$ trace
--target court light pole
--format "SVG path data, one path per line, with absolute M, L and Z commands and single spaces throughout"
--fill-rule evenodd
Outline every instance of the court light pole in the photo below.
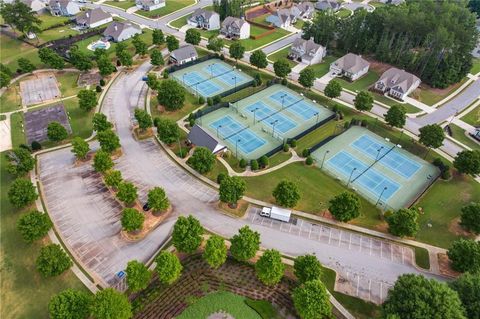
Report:
M 384 147 L 382 146 L 377 150 L 377 154 L 375 160 L 376 161 L 377 161 L 381 151 Z
M 383 194 L 388 188 L 389 187 L 385 186 L 382 191 L 375 205 L 376 206 L 379 204 Z
M 352 169 L 349 179 L 347 183 L 347 188 L 348 188 L 353 174 L 356 170 L 357 168 L 356 167 Z
M 235 157 L 238 158 L 238 143 L 239 141 L 240 143 L 241 139 L 237 139 L 235 145 L 236 152 L 234 153 L 236 154 Z
M 254 119 L 253 124 L 257 123 L 256 122 L 256 111 L 259 110 L 259 107 L 257 107 L 254 109 L 250 111 L 253 113 Z
M 238 92 L 237 91 L 237 77 L 235 76 L 231 78 L 235 81 L 235 84 L 234 93 Z
M 325 152 L 322 160 L 321 167 L 320 167 L 322 170 L 326 156 L 330 151 L 329 150 L 325 150 L 327 151 Z
M 319 112 L 317 112 L 314 114 L 316 117 L 316 124 L 318 124 L 319 118 Z
M 282 100 L 282 111 L 284 108 L 284 98 L 285 98 L 287 94 L 284 94 L 281 96 Z
M 278 120 L 276 120 L 270 123 L 272 125 L 273 129 L 272 133 L 272 137 L 274 137 L 275 129 L 275 125 L 277 124 Z
M 217 139 L 219 136 L 219 130 L 222 126 L 223 125 L 218 125 L 216 129 L 216 131 Z

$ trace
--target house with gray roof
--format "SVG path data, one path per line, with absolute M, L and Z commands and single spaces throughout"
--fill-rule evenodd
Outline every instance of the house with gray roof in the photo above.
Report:
M 137 25 L 129 22 L 119 22 L 115 21 L 108 26 L 104 31 L 103 35 L 107 40 L 115 42 L 120 42 L 129 39 L 137 34 L 141 34 L 142 32 L 141 28 Z
M 275 12 L 267 17 L 266 21 L 278 28 L 287 28 L 296 23 L 297 19 L 297 16 L 295 12 L 290 8 L 286 8 L 282 9 L 279 9 Z
M 324 1 L 320 1 L 316 2 L 315 7 L 318 10 L 324 11 L 328 11 L 337 12 L 341 7 L 341 3 L 338 2 L 334 0 L 322 0 Z
M 136 0 L 136 7 L 142 10 L 147 11 L 151 11 L 159 9 L 166 6 L 166 1 L 164 0 Z
M 191 16 L 187 20 L 187 24 L 199 28 L 209 30 L 216 30 L 220 29 L 220 17 L 218 13 L 211 11 L 206 10 L 201 8 L 195 10 Z
M 44 13 L 46 10 L 46 4 L 43 2 L 39 0 L 21 0 L 21 2 L 28 6 L 30 9 L 38 14 Z
M 205 147 L 210 150 L 214 154 L 216 154 L 223 151 L 223 152 L 227 150 L 226 146 L 222 145 L 215 137 L 211 135 L 201 127 L 198 125 L 194 125 L 190 131 L 188 135 L 188 139 L 194 146 Z
M 354 81 L 361 77 L 367 73 L 369 69 L 370 63 L 364 59 L 360 56 L 352 53 L 349 53 L 330 64 L 330 71 L 334 75 L 339 76 L 343 76 L 350 80 L 350 81 Z
M 220 33 L 228 38 L 239 39 L 246 39 L 250 37 L 250 24 L 246 21 L 242 19 L 230 16 L 225 18 L 221 25 Z
M 405 0 L 376 0 L 382 3 L 387 4 L 397 5 L 397 6 L 405 2 Z
M 94 8 L 96 9 L 91 9 L 83 12 L 76 17 L 76 22 L 77 26 L 83 29 L 88 28 L 94 28 L 108 23 L 114 21 L 111 15 L 100 8 Z
M 421 81 L 418 77 L 412 74 L 400 69 L 395 68 L 391 68 L 384 72 L 378 81 L 374 84 L 374 89 L 382 93 L 386 93 L 391 96 L 398 99 L 402 100 L 412 92 L 420 85 Z
M 177 65 L 181 65 L 195 60 L 199 57 L 198 56 L 197 52 L 194 46 L 190 44 L 187 44 L 177 49 L 172 51 L 170 54 L 170 61 L 171 63 Z
M 53 16 L 73 16 L 79 13 L 80 12 L 80 8 L 78 4 L 76 2 L 68 0 L 50 0 L 49 4 L 48 5 L 48 9 Z
M 301 19 L 305 20 L 312 19 L 314 15 L 315 9 L 314 4 L 308 1 L 304 1 L 297 4 L 296 3 L 292 6 L 291 11 L 296 15 L 297 19 Z
M 321 62 L 323 58 L 326 54 L 326 48 L 316 43 L 312 39 L 306 40 L 301 38 L 297 38 L 293 43 L 290 49 L 288 56 L 290 59 L 294 60 L 310 65 L 316 64 Z

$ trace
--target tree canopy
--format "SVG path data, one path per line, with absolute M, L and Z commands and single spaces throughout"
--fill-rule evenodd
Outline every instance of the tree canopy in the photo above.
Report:
M 402 237 L 407 236 L 415 236 L 419 229 L 418 218 L 418 213 L 417 209 L 413 208 L 405 208 L 397 211 L 386 218 L 386 220 L 389 226 L 389 232 L 394 235 Z
M 227 256 L 227 247 L 224 241 L 220 236 L 216 235 L 212 235 L 207 241 L 205 247 L 204 254 L 203 252 L 203 257 L 208 264 L 213 268 L 217 268 L 221 266 L 226 260 Z
M 188 160 L 188 164 L 194 169 L 201 174 L 204 174 L 212 170 L 214 166 L 216 161 L 215 156 L 208 148 L 204 147 L 196 147 L 192 155 Z
M 154 29 L 152 35 L 152 43 L 156 45 L 160 45 L 164 43 L 165 42 L 165 38 L 162 30 L 160 29 Z
M 441 146 L 445 137 L 445 134 L 442 128 L 437 124 L 430 124 L 432 125 L 427 125 L 419 129 L 420 134 L 419 135 L 419 139 L 420 143 L 421 143 L 427 147 L 432 148 L 437 148 Z
M 100 151 L 97 151 L 94 157 L 93 164 L 94 169 L 98 172 L 103 173 L 112 168 L 114 164 L 110 157 L 110 155 L 106 152 L 102 150 L 98 150 Z
M 221 21 L 223 21 L 226 17 L 230 16 L 237 17 L 241 17 L 244 13 L 242 5 L 244 4 L 242 0 L 214 0 L 213 3 L 213 7 L 214 11 L 218 13 L 220 16 Z
M 273 66 L 275 74 L 277 77 L 284 78 L 290 74 L 291 70 L 290 64 L 289 63 L 286 59 L 282 58 L 274 62 Z
M 248 226 L 244 226 L 238 230 L 238 234 L 234 235 L 230 240 L 231 244 L 230 251 L 232 255 L 236 260 L 241 261 L 245 261 L 250 259 L 254 257 L 260 246 L 260 235 L 258 232 L 251 230 Z
M 309 89 L 310 88 L 314 85 L 314 82 L 316 78 L 315 71 L 311 68 L 306 68 L 300 71 L 300 75 L 298 80 L 300 84 L 304 87 Z
M 165 64 L 165 62 L 162 54 L 160 50 L 156 49 L 153 49 L 150 54 L 151 64 L 157 66 L 161 66 Z
M 127 296 L 119 292 L 112 288 L 107 288 L 97 292 L 94 298 L 94 301 L 91 308 L 91 313 L 94 319 L 128 319 L 132 317 L 132 312 L 131 305 L 129 301 Z
M 460 224 L 463 228 L 476 234 L 480 233 L 480 202 L 474 202 L 462 207 L 461 210 L 461 220 Z
M 297 184 L 291 181 L 285 180 L 279 182 L 273 191 L 272 195 L 274 196 L 277 203 L 282 206 L 292 208 L 297 204 L 300 199 L 300 192 Z
M 170 203 L 163 188 L 159 187 L 155 187 L 149 191 L 148 194 L 148 204 L 150 208 L 154 211 L 163 212 L 161 211 L 166 211 L 170 205 Z
M 249 58 L 250 63 L 258 68 L 266 68 L 268 65 L 267 57 L 265 53 L 261 50 L 255 50 L 250 56 L 250 60 Z
M 34 210 L 23 215 L 18 219 L 17 224 L 17 229 L 20 233 L 22 237 L 25 241 L 30 243 L 40 239 L 46 236 L 48 232 L 52 227 L 53 225 L 48 215 L 49 214 L 44 213 Z
M 61 56 L 51 49 L 46 47 L 39 49 L 38 54 L 39 57 L 42 63 L 52 68 L 58 69 L 60 70 L 64 68 L 65 62 Z
M 358 217 L 360 214 L 359 209 L 360 211 L 360 201 L 357 195 L 349 192 L 343 192 L 330 200 L 329 205 L 329 210 L 332 215 L 338 220 L 343 222 L 347 222 L 353 219 Z
M 135 118 L 137 121 L 141 130 L 145 130 L 151 127 L 152 127 L 153 124 L 152 119 L 149 113 L 145 110 L 139 108 L 135 108 L 134 114 Z
M 76 136 L 72 141 L 72 147 L 71 152 L 75 155 L 77 159 L 85 159 L 87 155 L 90 150 L 89 144 L 85 140 L 80 137 Z
M 102 131 L 98 132 L 97 137 L 98 140 L 102 150 L 106 152 L 111 154 L 112 153 L 120 147 L 120 142 L 119 138 L 113 130 L 109 129 Z
M 102 113 L 95 113 L 92 120 L 93 128 L 94 130 L 98 132 L 107 130 L 113 128 L 113 124 L 110 122 L 108 120 L 106 115 Z
M 10 202 L 13 206 L 17 208 L 21 208 L 26 206 L 34 202 L 38 197 L 36 190 L 36 188 L 30 180 L 17 178 L 19 179 L 14 180 L 9 189 L 8 193 L 8 197 Z
M 133 183 L 124 181 L 119 184 L 118 188 L 117 197 L 120 201 L 124 202 L 125 205 L 133 205 L 138 196 L 137 193 L 137 187 L 133 185 Z
M 204 230 L 200 223 L 198 219 L 190 215 L 188 217 L 180 216 L 177 220 L 174 226 L 172 236 L 173 245 L 178 251 L 188 253 L 192 253 L 196 251 L 200 245 L 202 241 L 202 237 Z
M 123 180 L 121 172 L 117 170 L 110 170 L 105 173 L 104 178 L 105 184 L 110 187 L 118 188 L 118 187 Z
M 396 104 L 390 107 L 385 115 L 385 120 L 390 126 L 394 127 L 401 128 L 405 125 L 406 119 L 406 112 L 405 107 L 402 106 L 402 105 Z
M 457 292 L 462 303 L 466 311 L 467 318 L 480 318 L 480 304 L 479 300 L 480 292 L 480 273 L 473 274 L 469 273 L 463 274 L 454 281 L 450 283 L 450 287 Z
M 90 55 L 82 51 L 75 46 L 74 46 L 70 49 L 69 54 L 70 60 L 71 62 L 78 70 L 83 71 L 87 71 L 93 68 L 93 61 L 90 56 Z
M 300 283 L 304 283 L 313 280 L 320 280 L 322 273 L 322 267 L 319 261 L 316 256 L 312 255 L 302 255 L 304 256 L 299 256 L 295 258 L 294 265 L 294 273 Z
M 472 176 L 480 174 L 480 150 L 464 150 L 466 151 L 459 152 L 454 160 L 453 166 L 461 173 L 472 175 Z
M 246 190 L 246 182 L 241 178 L 237 176 L 225 176 L 221 182 L 219 190 L 220 200 L 231 205 L 236 205 L 238 201 L 242 198 Z
M 6 156 L 8 160 L 7 171 L 11 174 L 15 176 L 22 176 L 24 175 L 34 168 L 35 164 L 35 159 L 27 149 L 23 148 L 16 148 L 6 153 Z
M 62 126 L 59 122 L 53 121 L 48 124 L 47 129 L 47 136 L 51 142 L 52 141 L 57 142 L 65 139 L 68 137 L 68 133 L 64 126 Z
M 36 266 L 38 271 L 45 277 L 50 277 L 57 276 L 61 274 L 65 271 L 69 269 L 73 264 L 70 258 L 64 250 L 57 244 L 50 244 L 41 248 L 40 253 L 36 261 Z
M 128 262 L 126 269 L 126 279 L 127 285 L 129 290 L 133 292 L 137 292 L 146 288 L 150 282 L 152 274 L 144 264 L 136 260 L 133 260 Z
M 356 96 L 354 100 L 354 105 L 357 110 L 362 111 L 369 111 L 372 109 L 373 105 L 373 97 L 369 92 L 365 91 L 360 91 Z
M 285 270 L 285 266 L 282 261 L 280 253 L 276 250 L 272 249 L 267 249 L 263 254 L 258 260 L 255 265 L 256 274 L 260 281 L 266 285 L 272 286 L 278 283 L 282 279 Z
M 177 123 L 173 120 L 166 118 L 156 118 L 154 122 L 155 126 L 157 127 L 157 131 L 159 139 L 163 142 L 167 144 L 171 144 L 177 142 L 177 141 L 180 137 L 180 130 Z
M 472 239 L 459 239 L 454 241 L 447 254 L 451 262 L 451 267 L 455 270 L 461 272 L 476 272 L 480 271 L 480 243 Z
M 320 280 L 316 279 L 307 282 L 296 288 L 293 292 L 293 300 L 296 311 L 302 319 L 330 318 L 332 314 L 332 307 L 329 300 L 329 296 L 323 283 Z
M 122 227 L 125 231 L 130 232 L 136 231 L 142 229 L 145 218 L 145 215 L 137 210 L 133 208 L 124 208 L 122 212 L 122 216 L 121 221 Z
M 166 38 L 167 47 L 170 52 L 171 52 L 179 48 L 179 43 L 178 39 L 174 36 L 172 35 L 168 35 Z
M 48 306 L 50 318 L 53 319 L 85 319 L 89 317 L 90 313 L 90 307 L 94 299 L 86 292 L 72 289 L 67 289 L 55 295 L 51 298 Z
M 191 28 L 187 30 L 185 36 L 185 42 L 189 43 L 193 45 L 197 45 L 199 44 L 201 40 L 201 36 L 200 32 L 196 29 L 195 28 Z
M 175 80 L 168 79 L 161 81 L 158 87 L 157 94 L 158 92 L 157 98 L 159 103 L 165 107 L 169 111 L 174 111 L 182 108 L 185 102 L 186 92 L 184 88 L 178 83 Z
M 159 281 L 165 284 L 171 284 L 177 280 L 180 276 L 183 269 L 183 267 L 180 262 L 180 261 L 176 255 L 170 252 L 166 251 L 161 251 L 155 259 L 156 265 L 156 270 L 158 277 Z
M 211 50 L 215 52 L 219 52 L 223 49 L 224 43 L 223 39 L 218 38 L 216 35 L 212 35 L 208 40 L 207 49 Z
M 231 44 L 229 48 L 229 52 L 230 56 L 236 60 L 244 58 L 243 57 L 245 52 L 245 48 L 240 42 L 236 41 Z
M 82 110 L 87 111 L 89 111 L 97 105 L 97 100 L 96 91 L 84 89 L 79 91 L 77 95 L 79 102 L 79 106 Z
M 2 1 L 0 8 L 0 14 L 2 17 L 5 24 L 9 25 L 15 32 L 15 28 L 16 29 L 21 32 L 26 34 L 30 32 L 36 33 L 40 31 L 39 25 L 43 22 L 36 16 L 36 14 L 29 6 L 24 3 L 20 1 L 14 1 L 10 3 L 6 3 Z

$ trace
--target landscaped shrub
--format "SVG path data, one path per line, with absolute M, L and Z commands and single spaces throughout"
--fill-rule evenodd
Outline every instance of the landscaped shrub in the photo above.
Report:
M 32 144 L 32 151 L 37 151 L 42 149 L 42 145 L 36 141 L 33 141 Z
M 365 119 L 364 118 L 361 122 L 361 126 L 363 127 L 367 127 L 368 125 L 368 121 Z
M 254 77 L 255 81 L 255 84 L 258 86 L 262 84 L 261 74 L 260 73 L 256 73 Z
M 437 158 L 431 163 L 437 167 L 438 167 L 441 173 L 440 175 L 442 179 L 447 180 L 451 177 L 450 168 L 450 167 L 447 163 L 443 162 L 441 158 Z
M 221 103 L 222 99 L 220 95 L 217 95 L 213 97 L 213 104 L 217 104 Z
M 259 165 L 257 160 L 251 160 L 250 167 L 251 165 L 251 170 L 254 171 L 259 169 Z
M 283 146 L 283 150 L 284 152 L 288 152 L 289 150 L 289 145 L 288 144 L 284 144 Z
M 350 127 L 350 122 L 348 121 L 347 120 L 344 124 L 344 128 L 347 129 Z
M 198 103 L 201 105 L 205 103 L 205 98 L 202 96 L 201 95 L 198 99 Z
M 283 78 L 281 81 L 281 83 L 282 85 L 287 86 L 288 82 L 286 78 Z
M 295 148 L 297 145 L 297 141 L 294 139 L 290 140 L 290 143 L 289 143 L 292 148 Z
M 102 86 L 105 86 L 106 83 L 104 79 L 101 79 L 99 83 L 101 87 Z
M 263 155 L 263 156 L 259 158 L 258 162 L 260 167 L 263 168 L 267 167 L 269 164 L 269 160 L 267 156 Z
M 305 163 L 310 166 L 311 165 L 313 164 L 313 158 L 310 156 L 309 155 L 306 159 Z
M 169 75 L 169 74 L 168 70 L 165 69 L 162 74 L 162 75 L 164 79 L 168 79 Z
M 303 149 L 302 153 L 302 157 L 308 157 L 310 155 L 310 151 L 307 147 L 306 149 Z
M 247 162 L 246 160 L 242 158 L 243 159 L 240 159 L 239 163 L 239 167 L 241 168 L 245 168 L 247 166 Z
M 98 85 L 96 87 L 96 92 L 98 93 L 102 92 L 102 87 Z
M 216 180 L 218 184 L 220 184 L 222 180 L 226 178 L 228 176 L 224 173 L 222 172 L 218 174 Z
M 213 105 L 213 101 L 211 97 L 207 98 L 207 104 L 208 106 L 212 106 Z

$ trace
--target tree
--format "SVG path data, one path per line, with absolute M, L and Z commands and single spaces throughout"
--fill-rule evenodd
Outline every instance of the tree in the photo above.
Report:
M 272 249 L 267 249 L 255 264 L 255 268 L 257 277 L 266 285 L 272 286 L 280 282 L 284 274 L 285 266 L 282 261 L 280 253 L 276 250 Z
M 304 283 L 313 280 L 320 280 L 322 273 L 322 267 L 320 263 L 317 258 L 313 255 L 303 255 L 295 258 L 294 265 L 294 273 L 300 283 Z
M 20 1 L 15 1 L 11 3 L 6 3 L 2 2 L 0 5 L 0 14 L 2 17 L 4 22 L 11 27 L 15 33 L 15 28 L 16 29 L 23 33 L 33 32 L 34 34 L 40 30 L 38 25 L 40 25 L 42 21 L 37 17 L 35 12 L 26 4 Z
M 170 203 L 168 199 L 164 190 L 160 187 L 155 187 L 149 191 L 148 194 L 148 206 L 155 212 L 162 212 L 167 210 L 170 205 Z
M 211 171 L 215 164 L 216 159 L 214 154 L 210 150 L 205 147 L 196 147 L 192 155 L 187 162 L 191 167 L 201 174 L 204 174 Z
M 225 176 L 225 178 L 221 181 L 219 190 L 220 200 L 223 202 L 227 203 L 232 207 L 236 207 L 238 202 L 243 196 L 246 190 L 246 182 L 238 176 L 229 177 L 231 176 Z
M 419 129 L 420 134 L 419 135 L 419 141 L 424 145 L 429 148 L 436 148 L 440 147 L 443 143 L 445 136 L 443 129 L 438 125 L 437 124 L 433 124 L 431 125 L 427 125 Z
M 72 47 L 72 48 L 69 52 L 70 61 L 78 70 L 83 71 L 87 71 L 93 68 L 93 62 L 89 54 L 79 50 L 77 47 Z
M 335 98 L 339 97 L 341 94 L 342 88 L 341 84 L 337 81 L 335 80 L 331 80 L 326 86 L 324 92 L 326 96 L 332 99 Z
M 97 172 L 103 173 L 112 168 L 114 164 L 110 157 L 110 154 L 102 150 L 98 150 L 100 151 L 97 151 L 94 157 L 93 166 L 94 170 Z
M 183 267 L 180 262 L 180 261 L 176 255 L 170 252 L 166 251 L 161 251 L 155 259 L 156 265 L 156 270 L 158 277 L 159 281 L 165 284 L 171 284 L 177 280 L 180 276 L 183 269 Z
M 200 245 L 202 241 L 202 237 L 204 230 L 199 221 L 191 215 L 187 216 L 189 217 L 180 216 L 177 220 L 174 226 L 172 236 L 173 245 L 179 252 L 192 253 L 196 251 Z
M 406 112 L 405 108 L 401 105 L 392 105 L 388 110 L 384 117 L 386 122 L 391 126 L 394 127 L 401 128 L 405 125 L 406 119 Z
M 8 193 L 8 197 L 10 202 L 13 206 L 17 208 L 21 208 L 26 206 L 34 202 L 38 198 L 38 194 L 36 192 L 36 188 L 30 180 L 24 179 L 15 179 L 9 189 Z
M 412 319 L 418 318 L 459 319 L 466 319 L 463 315 L 463 310 L 458 295 L 445 284 L 433 279 L 427 279 L 420 275 L 406 274 L 400 276 L 397 280 L 393 288 L 388 291 L 387 297 L 382 306 L 383 318 L 391 318 L 395 316 L 399 318 Z
M 123 180 L 121 172 L 117 170 L 110 170 L 105 173 L 104 178 L 105 184 L 110 187 L 117 189 L 120 184 Z
M 331 10 L 327 11 L 321 11 L 317 13 L 311 23 L 304 24 L 303 29 L 303 33 L 302 38 L 308 40 L 313 38 L 314 42 L 320 44 L 330 50 L 331 44 L 335 37 L 335 33 L 338 32 L 339 26 L 338 16 Z
M 185 89 L 178 83 L 175 80 L 167 79 L 162 81 L 158 87 L 158 93 L 157 98 L 159 103 L 165 107 L 167 111 L 174 111 L 182 108 L 185 101 L 185 97 L 186 93 Z
M 59 122 L 53 121 L 55 122 L 50 122 L 47 127 L 47 135 L 50 141 L 58 142 L 63 140 L 67 138 L 68 137 L 68 133 L 64 126 L 62 126 Z
M 160 83 L 158 80 L 157 76 L 153 73 L 149 73 L 148 75 L 147 73 L 147 78 L 146 83 L 149 88 L 153 90 L 157 90 Z
M 25 58 L 19 58 L 17 62 L 18 63 L 18 67 L 21 71 L 23 73 L 29 73 L 35 70 L 36 68 L 36 66 L 29 60 Z
M 85 159 L 87 155 L 90 150 L 89 144 L 84 140 L 80 137 L 75 137 L 72 141 L 72 148 L 71 152 L 75 155 L 77 159 Z
M 97 65 L 99 69 L 100 74 L 105 77 L 111 74 L 116 71 L 116 68 L 114 64 L 112 64 L 112 63 L 108 57 L 104 56 L 101 56 L 97 61 Z
M 480 174 L 480 150 L 464 150 L 466 151 L 459 152 L 455 158 L 453 165 L 460 173 L 472 175 L 472 176 Z
M 132 66 L 133 62 L 133 58 L 132 54 L 128 51 L 126 50 L 121 51 L 117 52 L 117 58 L 120 62 L 121 65 L 128 67 Z
M 472 272 L 472 273 L 480 271 L 480 242 L 477 242 L 471 239 L 459 239 L 455 241 L 447 252 L 448 257 L 451 261 L 451 266 L 455 271 L 464 272 Z
M 56 52 L 49 48 L 44 47 L 44 48 L 39 49 L 38 54 L 41 61 L 41 62 L 50 67 L 53 68 L 61 70 L 64 68 L 65 62 L 61 56 L 56 53 Z
M 82 91 L 81 89 L 77 95 L 79 102 L 79 106 L 82 110 L 87 111 L 89 111 L 97 105 L 97 98 L 96 93 L 92 90 L 83 89 Z
M 209 39 L 208 41 L 207 48 L 208 49 L 215 52 L 219 52 L 223 49 L 224 43 L 223 39 L 218 38 L 216 35 L 212 35 Z
M 353 219 L 358 217 L 360 213 L 360 201 L 357 195 L 349 192 L 343 192 L 332 199 L 329 203 L 329 210 L 332 215 L 338 220 L 343 222 L 347 222 Z
M 94 299 L 86 292 L 72 289 L 67 289 L 55 295 L 51 298 L 48 306 L 50 318 L 53 319 L 85 319 L 89 317 L 90 313 L 90 307 Z
M 293 290 L 293 300 L 295 308 L 301 319 L 306 319 L 329 318 L 332 316 L 332 308 L 329 300 L 329 296 L 324 285 L 319 279 L 309 281 Z
M 265 53 L 261 50 L 255 50 L 250 56 L 250 60 L 249 58 L 250 63 L 259 69 L 261 68 L 262 69 L 267 67 L 268 65 L 267 57 Z
M 35 210 L 21 216 L 17 222 L 17 229 L 20 233 L 22 237 L 26 242 L 30 243 L 42 238 L 45 237 L 53 225 L 50 219 L 47 214 Z
M 154 49 L 153 51 L 152 49 L 150 56 L 151 60 L 151 64 L 157 66 L 161 66 L 165 64 L 165 62 L 162 54 L 160 50 L 156 49 Z
M 160 29 L 154 29 L 152 35 L 152 43 L 156 45 L 160 45 L 164 43 L 165 42 L 165 38 L 162 30 Z
M 480 318 L 480 303 L 478 302 L 480 294 L 480 273 L 475 274 L 465 273 L 458 278 L 450 284 L 450 287 L 457 292 L 462 303 L 466 311 L 467 318 Z
M 40 253 L 36 261 L 36 266 L 38 271 L 45 277 L 50 277 L 57 276 L 61 274 L 65 271 L 69 269 L 73 264 L 66 252 L 62 249 L 60 245 L 56 244 L 50 244 L 41 248 Z
M 203 252 L 203 257 L 210 266 L 215 269 L 221 266 L 226 261 L 227 255 L 227 247 L 224 241 L 220 236 L 216 235 L 212 235 L 207 241 L 205 247 L 204 254 Z
M 6 156 L 8 160 L 7 171 L 11 174 L 15 176 L 22 176 L 24 175 L 34 168 L 35 164 L 35 160 L 31 154 L 27 149 L 21 148 L 16 148 L 9 152 L 8 151 Z
M 245 52 L 245 48 L 240 42 L 236 41 L 231 44 L 229 48 L 229 52 L 230 56 L 236 60 L 244 58 L 243 57 Z
M 113 126 L 114 125 L 110 122 L 108 120 L 106 115 L 102 113 L 95 113 L 93 117 L 92 124 L 93 122 L 93 130 L 97 132 L 99 132 L 111 129 Z
M 260 235 L 257 231 L 252 231 L 248 226 L 244 226 L 238 230 L 238 234 L 234 235 L 230 240 L 231 244 L 230 251 L 233 257 L 234 258 L 239 261 L 246 261 L 254 257 L 259 249 L 260 245 Z
M 389 226 L 389 232 L 394 235 L 401 237 L 408 236 L 410 237 L 415 236 L 419 229 L 418 219 L 418 211 L 414 208 L 409 209 L 401 209 L 386 218 L 386 220 Z
M 180 137 L 180 130 L 177 123 L 174 121 L 170 119 L 166 118 L 157 118 L 155 122 L 155 124 L 157 128 L 158 136 L 161 141 L 167 144 L 171 144 L 177 141 Z
M 284 181 L 279 182 L 273 191 L 272 195 L 274 196 L 277 203 L 282 206 L 291 208 L 295 206 L 298 202 L 300 198 L 300 192 L 298 186 L 294 182 L 286 180 L 282 180 Z
M 201 39 L 201 35 L 199 31 L 194 28 L 193 28 L 186 30 L 185 38 L 185 42 L 189 43 L 193 45 L 197 45 L 199 44 Z
M 461 210 L 461 218 L 460 225 L 465 229 L 476 234 L 480 233 L 480 202 L 474 202 L 462 207 Z
M 291 70 L 290 63 L 289 65 L 289 61 L 283 58 L 278 60 L 273 64 L 274 71 L 276 76 L 280 78 L 284 78 L 290 74 Z
M 133 208 L 124 208 L 122 212 L 122 215 L 121 222 L 123 230 L 130 232 L 138 231 L 142 229 L 145 218 L 144 214 Z
M 168 35 L 166 38 L 167 47 L 170 52 L 171 52 L 179 48 L 179 43 L 178 39 L 174 36 L 172 35 Z
M 132 43 L 135 49 L 135 53 L 140 55 L 143 56 L 147 54 L 148 48 L 147 44 L 139 38 L 138 34 L 134 36 L 132 40 Z
M 369 92 L 365 91 L 360 91 L 356 96 L 354 100 L 354 105 L 357 110 L 362 111 L 369 111 L 372 109 L 373 105 L 373 98 L 371 94 Z
M 0 88 L 7 87 L 10 83 L 11 80 L 11 76 L 9 74 L 0 71 Z
M 120 147 L 120 141 L 118 136 L 113 131 L 109 129 L 110 130 L 106 130 L 98 132 L 97 137 L 98 140 L 102 150 L 106 152 L 111 154 L 112 153 Z
M 151 279 L 152 274 L 144 264 L 136 260 L 133 260 L 128 262 L 126 270 L 126 280 L 129 291 L 136 292 L 141 291 L 147 287 Z
M 130 182 L 123 182 L 119 184 L 118 189 L 117 198 L 125 204 L 129 206 L 130 205 L 134 204 L 134 203 L 138 196 L 137 193 L 137 187 L 136 187 Z
M 151 115 L 147 111 L 137 108 L 136 108 L 134 112 L 135 119 L 136 119 L 138 123 L 141 130 L 143 131 L 153 126 Z
M 306 88 L 309 89 L 314 85 L 314 82 L 316 78 L 315 71 L 311 68 L 306 68 L 301 71 L 300 72 L 299 80 L 298 80 L 301 85 Z
M 96 293 L 92 307 L 91 306 L 92 317 L 96 319 L 128 319 L 132 317 L 132 312 L 131 305 L 126 295 L 119 292 L 112 288 L 107 288 L 103 290 L 100 290 Z

